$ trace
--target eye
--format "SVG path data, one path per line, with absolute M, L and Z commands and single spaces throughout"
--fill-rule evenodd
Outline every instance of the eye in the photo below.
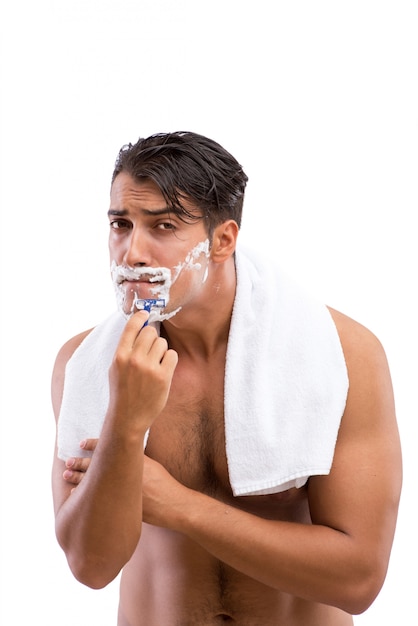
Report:
M 173 231 L 176 229 L 176 225 L 173 222 L 169 221 L 165 221 L 157 224 L 156 227 L 158 230 L 169 231 Z
M 111 220 L 109 224 L 111 229 L 114 230 L 118 230 L 127 229 L 131 228 L 131 223 L 126 220 L 118 218 L 118 219 Z

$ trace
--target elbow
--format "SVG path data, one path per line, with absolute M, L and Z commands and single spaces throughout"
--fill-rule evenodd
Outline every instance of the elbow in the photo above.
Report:
M 65 554 L 69 568 L 77 581 L 90 588 L 97 590 L 105 588 L 117 577 L 124 566 L 130 559 L 135 550 L 138 539 L 136 537 L 129 542 L 116 541 L 112 545 L 94 542 L 83 539 L 78 536 L 72 537 L 63 533 L 61 528 L 56 528 L 56 536 L 59 544 Z
M 364 587 L 357 592 L 356 597 L 352 598 L 351 604 L 351 608 L 350 613 L 353 615 L 359 615 L 363 613 L 370 608 L 373 603 L 377 597 L 382 587 L 383 581 L 381 583 L 377 583 L 374 581 L 370 581 L 370 583 L 364 585 Z
M 103 558 L 75 558 L 67 555 L 67 560 L 71 571 L 76 580 L 88 587 L 95 590 L 103 589 L 115 579 L 119 573 L 122 567 L 109 567 L 109 564 Z
M 344 595 L 338 605 L 339 608 L 352 615 L 359 615 L 365 612 L 373 603 L 377 597 L 383 585 L 386 575 L 386 568 L 382 568 L 375 564 L 373 567 L 369 565 L 363 568 L 361 573 L 356 576 L 351 585 L 346 587 Z
M 108 585 L 118 574 L 123 565 L 119 567 L 109 558 L 105 558 L 87 550 L 76 549 L 61 538 L 57 532 L 58 542 L 66 557 L 69 568 L 75 579 L 84 585 L 93 589 L 102 589 Z

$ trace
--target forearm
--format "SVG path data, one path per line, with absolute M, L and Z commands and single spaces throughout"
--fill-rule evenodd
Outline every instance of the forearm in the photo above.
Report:
M 173 528 L 187 535 L 220 560 L 248 576 L 283 592 L 312 601 L 336 606 L 350 613 L 362 612 L 371 602 L 377 592 L 370 588 L 372 562 L 367 559 L 367 553 L 362 554 L 353 538 L 343 532 L 324 526 L 263 519 L 198 493 L 189 490 L 183 494 L 182 506 L 178 508 L 170 523 Z
M 65 469 L 62 462 L 55 458 L 53 472 L 53 487 L 57 537 L 66 554 L 74 576 L 91 586 L 100 587 L 111 581 L 132 555 L 140 538 L 142 519 L 142 486 L 144 455 L 144 437 L 147 430 L 165 407 L 178 357 L 174 351 L 169 349 L 166 339 L 159 337 L 154 327 L 145 324 L 149 316 L 147 311 L 139 311 L 128 320 L 122 333 L 109 369 L 109 403 L 100 438 L 87 471 L 81 482 L 73 491 L 63 475 Z M 64 345 L 56 359 L 52 380 L 52 398 L 58 429 L 67 363 L 88 333 L 83 333 Z
M 93 587 L 103 587 L 114 578 L 132 555 L 140 538 L 142 517 L 143 435 L 118 436 L 114 431 L 108 436 L 105 429 L 95 451 L 88 470 L 80 484 L 72 492 L 56 513 L 56 533 L 59 542 L 65 552 L 74 575 L 83 583 Z

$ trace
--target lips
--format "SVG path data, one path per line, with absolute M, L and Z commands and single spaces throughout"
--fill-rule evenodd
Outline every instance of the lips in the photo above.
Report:
M 125 277 L 118 277 L 116 283 L 120 284 L 124 282 L 133 283 L 150 283 L 161 282 L 163 278 L 159 277 L 156 277 L 142 276 L 140 277 L 133 278 Z
M 121 267 L 118 267 L 113 273 L 113 280 L 117 285 L 121 284 L 125 282 L 136 283 L 150 283 L 163 282 L 164 278 L 161 273 L 155 274 L 134 272 L 134 271 Z
M 170 278 L 170 271 L 166 268 L 154 268 L 150 267 L 136 268 L 128 267 L 121 265 L 117 266 L 115 262 L 112 262 L 111 271 L 113 282 L 118 285 L 126 281 L 135 283 L 140 282 L 146 282 L 150 283 L 163 282 Z

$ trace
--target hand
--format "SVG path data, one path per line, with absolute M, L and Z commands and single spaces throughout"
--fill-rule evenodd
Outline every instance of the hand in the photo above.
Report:
M 178 360 L 178 354 L 173 350 L 169 349 L 166 339 L 159 337 L 156 330 L 151 326 L 144 326 L 149 316 L 149 312 L 141 311 L 132 316 L 128 321 L 122 334 L 109 372 L 110 392 L 109 410 L 117 420 L 122 420 L 131 426 L 138 425 L 144 431 L 148 429 L 164 408 L 167 401 L 172 379 Z
M 192 491 L 179 482 L 158 462 L 145 455 L 144 460 L 143 485 L 143 521 L 150 524 L 157 526 L 174 529 L 174 525 L 176 517 L 175 514 L 179 507 L 182 507 L 185 496 Z
M 66 482 L 77 486 L 81 481 L 86 473 L 91 461 L 91 457 L 71 457 L 65 462 L 66 468 L 63 474 L 63 477 Z M 88 439 L 80 443 L 80 447 L 84 450 L 94 452 L 97 445 L 98 439 Z

